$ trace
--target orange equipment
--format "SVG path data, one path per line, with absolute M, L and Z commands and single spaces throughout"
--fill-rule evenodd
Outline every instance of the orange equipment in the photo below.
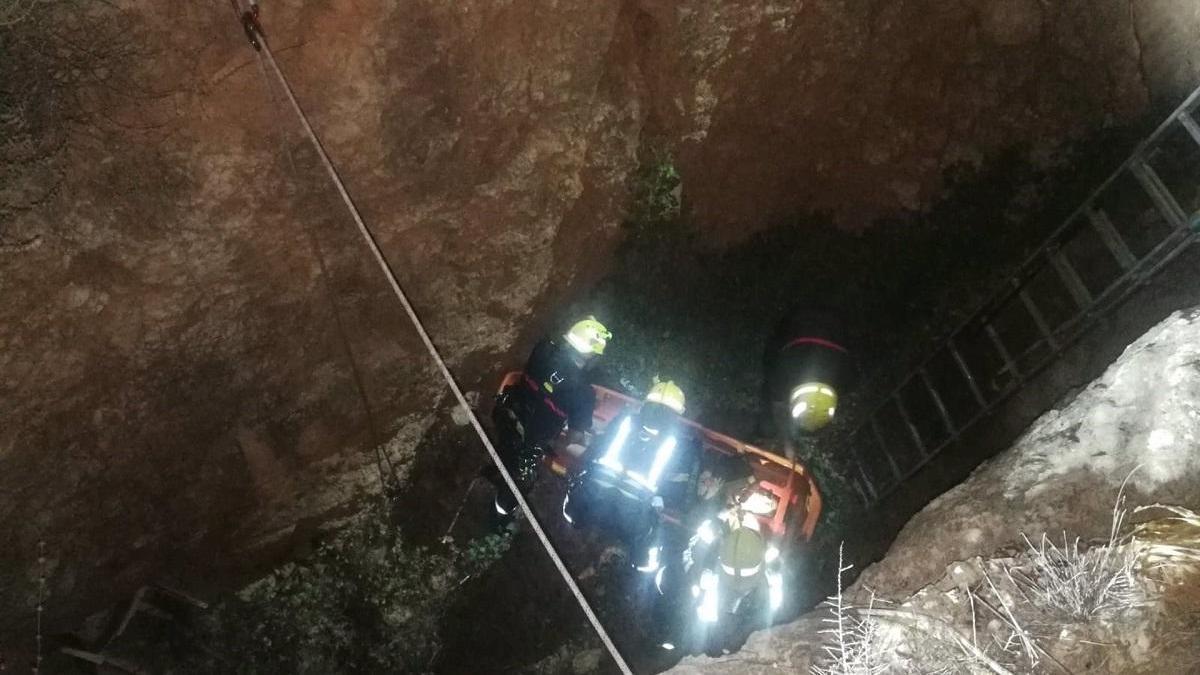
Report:
M 756 480 L 756 488 L 766 494 L 774 504 L 774 511 L 758 516 L 761 524 L 781 541 L 789 545 L 804 543 L 811 539 L 820 515 L 822 504 L 820 493 L 812 476 L 802 464 L 706 428 L 695 422 L 681 417 L 679 421 L 692 429 L 701 442 L 703 452 L 737 456 L 749 464 Z M 593 434 L 601 434 L 610 422 L 626 410 L 640 406 L 641 401 L 602 386 L 593 385 L 596 392 L 596 404 L 594 415 Z M 578 468 L 576 458 L 559 454 L 549 454 L 545 460 L 553 472 L 560 476 Z M 522 372 L 511 372 L 501 381 L 500 392 L 512 385 L 519 384 L 523 376 Z M 677 521 L 680 514 L 665 513 L 666 518 Z

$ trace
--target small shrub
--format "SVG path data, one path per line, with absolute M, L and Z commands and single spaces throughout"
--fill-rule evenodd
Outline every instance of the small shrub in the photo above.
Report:
M 158 659 L 156 672 L 217 673 L 287 673 L 427 672 L 441 645 L 440 628 L 454 593 L 472 576 L 480 573 L 498 559 L 508 547 L 509 538 L 495 535 L 471 542 L 464 548 L 428 549 L 407 544 L 381 514 L 382 510 L 374 507 L 319 548 L 308 560 L 284 566 L 198 617 L 185 631 L 169 636 L 172 652 L 164 663 L 162 649 L 146 650 Z
M 844 565 L 842 551 L 839 546 L 839 562 L 837 594 L 825 602 L 834 616 L 823 620 L 832 627 L 821 632 L 830 637 L 829 642 L 824 648 L 825 656 L 822 664 L 813 666 L 812 670 L 815 675 L 878 675 L 888 668 L 880 638 L 880 625 L 875 621 L 859 614 L 845 602 L 842 592 L 843 588 L 842 575 L 853 566 Z
M 462 565 L 468 574 L 477 575 L 499 560 L 510 548 L 512 540 L 511 534 L 491 534 L 471 541 L 462 553 Z
M 631 225 L 648 227 L 674 220 L 680 215 L 682 180 L 671 154 L 665 150 L 651 149 L 634 175 L 632 192 L 633 202 L 629 221 Z

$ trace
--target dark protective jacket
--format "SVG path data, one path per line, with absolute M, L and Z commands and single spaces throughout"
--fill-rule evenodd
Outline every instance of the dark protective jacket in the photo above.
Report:
M 674 424 L 656 434 L 647 433 L 636 413 L 621 416 L 611 421 L 603 435 L 595 439 L 587 454 L 588 469 L 571 482 L 563 510 L 565 516 L 577 527 L 593 524 L 619 537 L 629 549 L 637 566 L 647 562 L 643 555 L 660 534 L 660 516 L 652 506 L 653 496 L 661 497 L 665 508 L 672 511 L 686 512 L 695 498 L 701 451 L 700 442 L 680 424 Z M 667 446 L 668 438 L 675 441 L 657 476 L 653 472 L 655 460 Z M 621 426 L 627 423 L 629 429 L 622 435 Z M 610 457 L 608 453 L 613 447 L 615 451 Z
M 807 381 L 818 381 L 830 385 L 841 395 L 854 385 L 855 376 L 844 324 L 833 310 L 820 307 L 798 307 L 791 310 L 777 323 L 768 339 L 763 357 L 764 379 L 764 397 L 768 404 L 786 403 L 793 387 Z
M 596 399 L 594 389 L 586 379 L 584 370 L 575 364 L 568 347 L 550 339 L 543 339 L 534 348 L 525 366 L 522 381 L 504 390 L 524 428 L 526 445 L 541 445 L 553 440 L 566 427 L 574 431 L 586 432 L 591 430 Z
M 665 505 L 673 509 L 685 509 L 695 491 L 702 451 L 698 440 L 681 424 L 675 424 L 657 434 L 650 434 L 643 428 L 639 414 L 630 414 L 613 420 L 608 426 L 604 434 L 594 442 L 588 452 L 587 461 L 593 466 L 601 460 L 615 441 L 624 420 L 629 419 L 629 432 L 619 452 L 618 459 L 623 470 L 648 478 L 658 452 L 669 437 L 675 441 L 669 460 L 662 469 L 655 483 L 653 492 L 646 488 L 648 496 L 656 494 L 663 498 Z M 592 472 L 597 478 L 605 474 L 599 472 Z

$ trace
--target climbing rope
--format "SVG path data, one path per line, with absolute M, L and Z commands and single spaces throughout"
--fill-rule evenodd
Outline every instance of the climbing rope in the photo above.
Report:
M 289 82 L 276 61 L 258 21 L 257 12 L 252 15 L 247 11 L 243 16 L 243 23 L 252 45 L 258 50 L 278 79 L 286 96 L 302 125 L 321 162 L 355 222 L 374 258 L 456 400 L 469 417 L 470 423 L 508 487 L 512 492 L 536 535 L 591 624 L 622 673 L 632 675 L 632 672 L 568 570 L 510 474 L 437 348 L 434 344 L 371 231 L 365 223 L 337 171 L 294 93 Z
M 382 489 L 381 496 L 385 496 L 390 486 L 394 486 L 398 479 L 395 467 L 384 446 L 385 440 L 375 416 L 365 386 L 363 377 L 348 336 L 343 318 L 338 306 L 327 261 L 315 231 L 306 219 L 301 219 L 301 225 L 313 256 L 318 265 L 319 276 L 334 320 L 334 326 L 360 402 L 368 428 L 369 442 L 373 449 L 376 467 Z M 257 3 L 251 0 L 249 9 L 243 9 L 240 0 L 232 0 L 230 4 L 236 19 L 244 25 L 251 24 L 245 29 L 252 46 L 258 47 L 254 31 L 259 29 Z M 281 152 L 286 159 L 290 171 L 288 184 L 289 194 L 294 192 L 299 172 L 286 135 L 282 128 L 276 125 L 276 134 Z M 275 114 L 283 111 L 263 58 L 256 54 L 255 62 Z
M 395 466 L 385 447 L 386 440 L 377 421 L 366 389 L 362 371 L 354 354 L 342 314 L 339 308 L 328 263 L 316 232 L 307 219 L 301 218 L 302 227 L 318 267 L 322 286 L 333 318 L 343 355 L 349 366 L 353 382 L 367 423 L 370 442 L 374 449 L 376 467 L 385 492 L 396 484 L 398 477 Z M 281 129 L 279 140 L 293 178 L 299 175 L 293 154 Z M 262 58 L 257 58 L 257 63 L 273 107 L 279 105 Z M 288 187 L 294 187 L 293 181 Z

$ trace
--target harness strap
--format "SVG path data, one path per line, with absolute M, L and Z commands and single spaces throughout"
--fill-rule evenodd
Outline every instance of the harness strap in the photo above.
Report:
M 568 416 L 566 412 L 562 411 L 554 402 L 552 398 L 543 393 L 540 385 L 532 378 L 527 375 L 523 375 L 524 379 L 527 386 L 532 390 L 542 396 L 542 400 L 555 415 L 565 420 Z

